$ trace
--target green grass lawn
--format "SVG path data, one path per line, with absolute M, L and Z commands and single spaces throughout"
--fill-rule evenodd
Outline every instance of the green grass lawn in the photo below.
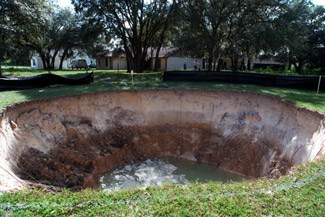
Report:
M 274 180 L 263 179 L 237 183 L 222 183 L 214 182 L 203 184 L 196 183 L 184 186 L 175 186 L 150 187 L 143 190 L 135 189 L 112 193 L 96 190 L 84 190 L 80 192 L 72 192 L 67 190 L 57 193 L 46 192 L 42 190 L 30 190 L 13 193 L 7 193 L 0 195 L 0 216 L 7 216 L 313 216 L 325 216 L 325 160 L 315 163 L 308 163 L 295 168 L 294 172 Z M 113 89 L 141 89 L 165 87 L 160 73 L 135 74 L 134 78 L 135 86 L 131 85 L 130 74 L 124 72 L 102 71 L 95 71 L 95 82 L 89 85 L 77 86 L 65 86 L 59 85 L 38 89 L 0 92 L 0 110 L 7 106 L 18 102 L 64 95 L 99 91 Z M 200 83 L 190 82 L 167 82 L 169 88 L 192 88 L 243 91 L 250 91 L 275 95 L 292 102 L 301 107 L 305 107 L 325 114 L 325 93 L 317 94 L 313 91 L 295 90 L 291 89 L 209 82 Z M 86 71 L 56 71 L 52 73 L 70 77 L 79 77 Z M 18 70 L 4 73 L 17 76 L 37 75 L 40 71 L 31 71 Z
M 7 216 L 303 216 L 320 217 L 325 216 L 325 161 L 315 163 L 310 163 L 297 167 L 295 171 L 289 175 L 283 176 L 275 180 L 262 179 L 255 181 L 236 183 L 226 183 L 212 182 L 204 184 L 196 183 L 184 186 L 174 185 L 168 185 L 160 187 L 150 187 L 143 189 L 126 190 L 114 193 L 108 193 L 104 191 L 86 189 L 79 192 L 73 192 L 66 190 L 55 194 L 41 190 L 30 190 L 13 193 L 6 193 L 0 196 L 0 215 Z
M 159 88 L 163 82 L 161 73 L 152 73 L 134 74 L 134 85 L 133 87 L 130 74 L 123 71 L 118 73 L 115 71 L 96 71 L 95 72 L 95 82 L 89 85 L 71 86 L 67 86 L 57 85 L 49 87 L 37 89 L 0 92 L 0 112 L 5 107 L 14 103 L 37 99 L 47 98 L 57 96 L 76 94 L 114 89 L 138 89 Z M 257 92 L 267 94 L 275 95 L 292 102 L 301 107 L 305 107 L 325 114 L 325 93 L 316 94 L 316 90 L 312 91 L 267 87 L 251 85 L 210 82 L 166 82 L 169 88 L 186 88 L 209 89 Z M 4 75 L 19 76 L 30 76 L 48 72 L 44 71 L 34 70 L 22 70 L 6 70 Z M 70 78 L 75 78 L 82 77 L 86 71 L 54 71 L 53 73 Z

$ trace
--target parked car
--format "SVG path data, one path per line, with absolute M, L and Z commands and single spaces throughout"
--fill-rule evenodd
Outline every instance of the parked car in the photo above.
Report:
M 96 68 L 96 63 L 91 62 L 89 65 L 89 68 Z
M 82 59 L 78 60 L 72 61 L 71 66 L 72 69 L 78 69 L 76 70 L 81 69 L 83 69 L 81 68 L 87 69 L 88 67 L 86 60 Z

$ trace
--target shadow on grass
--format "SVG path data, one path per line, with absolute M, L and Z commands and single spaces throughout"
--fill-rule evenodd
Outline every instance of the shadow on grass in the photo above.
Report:
M 321 92 L 320 94 L 316 94 L 316 89 L 314 91 L 299 89 L 291 89 L 275 87 L 270 87 L 254 85 L 236 84 L 229 83 L 207 82 L 168 82 L 170 87 L 183 88 L 187 88 L 210 89 L 226 90 L 237 91 L 245 91 L 254 92 L 273 95 L 278 96 L 288 101 L 290 101 L 301 107 L 305 107 L 325 113 L 325 93 Z
M 28 68 L 6 68 L 4 69 L 3 70 L 3 74 L 4 76 L 15 77 L 22 77 L 35 76 L 35 75 L 51 73 L 62 76 L 71 76 L 80 74 L 84 74 L 88 72 L 91 72 L 91 70 L 53 70 L 47 71 L 49 70 L 43 70 Z
M 161 73 L 148 73 L 134 74 L 133 79 L 133 83 L 132 81 L 130 73 L 123 72 L 109 71 L 94 71 L 94 82 L 88 85 L 55 85 L 47 87 L 23 90 L 9 91 L 0 92 L 0 111 L 5 107 L 12 104 L 20 102 L 38 99 L 45 99 L 58 96 L 71 95 L 94 92 L 99 91 L 117 89 L 123 89 L 127 90 L 132 89 L 140 89 L 157 86 L 161 83 L 162 79 Z M 86 72 L 85 70 L 79 71 L 73 70 L 75 71 L 56 71 L 55 74 L 68 78 L 73 79 L 84 77 Z M 38 73 L 33 75 L 43 74 L 43 72 L 38 71 Z

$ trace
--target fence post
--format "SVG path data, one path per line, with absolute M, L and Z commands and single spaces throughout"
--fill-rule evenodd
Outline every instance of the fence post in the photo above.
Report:
M 132 86 L 134 86 L 134 72 L 135 71 L 131 70 L 131 76 L 132 82 Z
M 320 74 L 319 79 L 317 91 L 317 94 L 319 94 L 320 87 L 321 83 L 322 76 Z

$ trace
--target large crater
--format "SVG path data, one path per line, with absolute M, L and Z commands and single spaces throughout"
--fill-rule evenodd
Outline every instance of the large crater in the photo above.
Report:
M 325 117 L 318 113 L 296 107 L 292 104 L 275 97 L 253 93 L 200 90 L 142 90 L 140 91 L 110 91 L 22 103 L 7 108 L 0 118 L 0 186 L 4 189 L 20 188 L 32 183 L 77 189 L 98 186 L 98 175 L 127 163 L 165 156 L 173 156 L 213 164 L 221 168 L 239 173 L 251 177 L 276 177 L 287 172 L 291 166 L 323 157 L 325 153 Z

